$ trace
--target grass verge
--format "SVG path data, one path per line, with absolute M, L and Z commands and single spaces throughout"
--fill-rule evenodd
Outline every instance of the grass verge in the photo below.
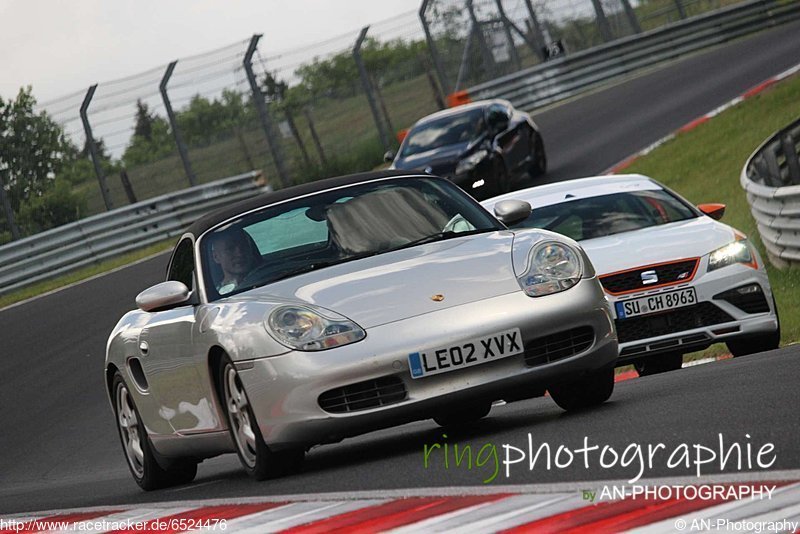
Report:
M 647 174 L 674 189 L 694 203 L 719 202 L 728 205 L 723 222 L 743 231 L 758 248 L 765 262 L 781 318 L 782 345 L 800 341 L 800 270 L 779 270 L 768 263 L 765 251 L 739 179 L 745 161 L 760 144 L 774 133 L 800 116 L 800 77 L 794 76 L 726 111 L 688 132 L 680 133 L 673 139 L 639 159 L 623 172 Z M 717 344 L 702 352 L 690 355 L 688 359 L 718 355 L 727 352 L 723 344 Z
M 0 296 L 0 309 L 10 305 L 72 284 L 132 263 L 136 261 L 171 249 L 175 243 L 176 239 L 168 239 L 139 250 L 121 255 L 74 271 L 52 279 L 43 281 Z

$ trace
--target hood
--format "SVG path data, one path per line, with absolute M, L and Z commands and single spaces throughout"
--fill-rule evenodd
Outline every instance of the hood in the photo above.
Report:
M 440 147 L 397 159 L 392 166 L 397 169 L 414 170 L 424 170 L 430 166 L 433 173 L 439 175 L 448 174 L 452 174 L 458 161 L 461 157 L 470 147 L 470 143 L 464 142 Z
M 735 236 L 732 228 L 707 217 L 700 217 L 692 219 L 599 238 L 584 240 L 579 242 L 589 256 L 597 271 L 600 275 L 640 266 L 684 258 L 701 257 L 734 240 Z
M 390 322 L 521 290 L 513 271 L 511 251 L 514 235 L 506 230 L 435 242 L 336 265 L 287 279 L 231 297 L 232 301 L 249 301 L 292 300 L 317 305 L 345 316 L 366 329 Z M 441 303 L 430 299 L 434 295 L 444 295 Z

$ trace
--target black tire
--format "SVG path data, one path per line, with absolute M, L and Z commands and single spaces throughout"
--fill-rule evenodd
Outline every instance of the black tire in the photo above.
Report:
M 728 348 L 734 357 L 738 357 L 776 349 L 780 346 L 780 326 L 776 331 L 766 334 L 731 340 L 726 342 Z
M 121 442 L 128 466 L 134 479 L 143 490 L 148 491 L 189 483 L 195 478 L 197 471 L 197 462 L 192 459 L 171 460 L 169 468 L 163 469 L 156 459 L 156 454 L 150 441 L 141 418 L 129 390 L 118 370 L 112 382 L 113 402 L 116 422 Z
M 547 172 L 547 160 L 546 153 L 542 137 L 538 133 L 532 132 L 531 147 L 531 162 L 529 168 L 529 173 L 531 177 L 535 177 L 543 175 Z
M 600 405 L 609 399 L 614 390 L 614 367 L 610 366 L 593 372 L 577 381 L 550 387 L 549 391 L 551 396 L 558 406 L 569 412 L 588 409 Z
M 304 458 L 304 452 L 301 448 L 277 452 L 271 450 L 264 441 L 242 383 L 234 366 L 230 360 L 225 357 L 218 371 L 218 390 L 220 401 L 224 409 L 232 439 L 241 463 L 248 475 L 257 480 L 276 478 L 290 474 L 298 470 Z M 249 440 L 248 432 L 253 435 Z
M 683 358 L 683 353 L 668 353 L 647 358 L 634 362 L 634 366 L 640 376 L 648 376 L 676 370 L 682 368 Z
M 446 427 L 455 427 L 462 426 L 476 422 L 488 415 L 491 409 L 491 402 L 477 405 L 465 407 L 457 411 L 440 414 L 433 419 L 439 426 Z
M 507 169 L 503 161 L 499 159 L 495 162 L 494 179 L 494 192 L 495 196 L 511 191 L 511 179 Z
M 779 347 L 781 335 L 780 324 L 780 319 L 776 302 L 773 296 L 773 305 L 778 323 L 778 327 L 776 331 L 770 333 L 738 339 L 733 339 L 726 342 L 726 345 L 734 357 L 738 357 L 747 355 L 776 349 Z

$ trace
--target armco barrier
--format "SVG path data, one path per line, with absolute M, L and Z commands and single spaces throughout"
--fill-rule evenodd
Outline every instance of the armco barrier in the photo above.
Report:
M 0 295 L 29 284 L 51 278 L 64 272 L 178 235 L 192 222 L 200 216 L 218 207 L 253 195 L 270 188 L 261 184 L 261 173 L 254 171 L 144 201 L 97 215 L 0 246 Z
M 620 39 L 606 44 L 532 67 L 476 86 L 466 90 L 469 99 L 504 98 L 510 100 L 516 107 L 529 110 L 565 99 L 638 70 L 656 65 L 766 28 L 800 19 L 800 2 L 780 0 L 755 0 L 695 17 L 654 30 Z
M 798 143 L 800 139 L 800 118 L 766 140 L 748 159 L 741 173 L 740 182 L 746 193 L 752 214 L 757 223 L 758 229 L 772 263 L 779 268 L 794 267 L 800 266 L 800 163 Z

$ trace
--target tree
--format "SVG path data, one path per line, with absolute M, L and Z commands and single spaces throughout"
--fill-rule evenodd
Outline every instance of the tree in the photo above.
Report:
M 20 208 L 18 224 L 24 229 L 26 234 L 33 234 L 39 232 L 77 220 L 86 214 L 86 198 L 84 194 L 79 194 L 72 190 L 68 181 L 56 179 L 52 188 L 43 194 L 32 198 Z
M 165 118 L 149 116 L 146 120 L 146 127 L 142 129 L 141 133 L 134 133 L 122 157 L 122 161 L 127 168 L 155 161 L 171 155 L 175 149 L 174 141 L 167 122 Z
M 45 193 L 52 185 L 55 178 L 65 165 L 77 157 L 78 152 L 72 143 L 68 141 L 61 126 L 55 122 L 44 111 L 36 113 L 35 109 L 36 101 L 30 86 L 21 88 L 15 99 L 6 101 L 0 96 L 0 172 L 3 172 L 12 207 L 17 212 L 22 204 Z
M 137 108 L 136 117 L 136 122 L 134 130 L 134 136 L 142 137 L 148 141 L 152 140 L 152 131 L 155 118 L 149 110 L 147 104 L 138 99 L 136 103 Z

